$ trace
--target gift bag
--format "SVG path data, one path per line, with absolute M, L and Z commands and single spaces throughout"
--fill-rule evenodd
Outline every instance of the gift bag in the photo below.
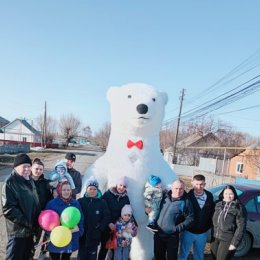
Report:
M 110 237 L 108 241 L 106 243 L 106 248 L 109 249 L 113 249 L 117 248 L 117 239 L 116 232 L 112 231 L 110 235 Z

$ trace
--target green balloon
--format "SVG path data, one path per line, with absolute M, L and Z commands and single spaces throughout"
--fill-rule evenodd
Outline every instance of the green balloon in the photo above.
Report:
M 69 207 L 68 207 L 62 211 L 60 218 L 61 225 L 66 227 L 70 229 L 72 229 L 79 223 L 81 216 L 80 210 L 75 207 L 71 206 Z

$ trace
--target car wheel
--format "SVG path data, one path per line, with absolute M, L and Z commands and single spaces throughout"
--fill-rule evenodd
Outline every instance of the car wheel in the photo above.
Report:
M 244 256 L 248 253 L 252 246 L 252 239 L 249 233 L 247 232 L 246 232 L 243 237 L 240 244 L 237 249 L 235 255 L 236 257 L 240 257 Z

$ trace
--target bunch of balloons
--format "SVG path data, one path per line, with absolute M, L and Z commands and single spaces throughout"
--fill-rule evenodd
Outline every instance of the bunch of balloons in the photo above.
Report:
M 44 231 L 48 231 L 51 232 L 50 235 L 50 240 L 54 246 L 58 247 L 62 247 L 67 246 L 71 241 L 72 237 L 71 230 L 69 229 L 73 229 L 79 222 L 81 217 L 80 211 L 75 207 L 71 206 L 63 210 L 60 217 L 59 216 L 54 210 L 45 210 L 41 212 L 38 218 L 38 221 L 40 226 Z

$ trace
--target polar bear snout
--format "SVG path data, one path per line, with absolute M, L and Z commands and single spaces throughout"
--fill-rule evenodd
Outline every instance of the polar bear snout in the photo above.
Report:
M 136 108 L 138 113 L 141 114 L 146 114 L 148 111 L 148 106 L 145 104 L 139 104 L 139 106 L 138 104 Z

